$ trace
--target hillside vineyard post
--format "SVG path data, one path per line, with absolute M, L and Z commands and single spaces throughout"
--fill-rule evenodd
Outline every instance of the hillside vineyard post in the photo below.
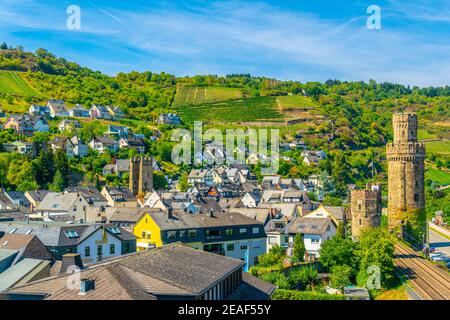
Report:
M 422 240 L 425 230 L 425 206 L 424 173 L 425 145 L 417 141 L 418 125 L 418 119 L 416 114 L 411 113 L 393 114 L 393 124 L 394 142 L 387 144 L 388 178 L 388 213 L 389 229 L 394 232 L 399 232 L 399 236 L 409 241 L 413 241 L 417 243 Z

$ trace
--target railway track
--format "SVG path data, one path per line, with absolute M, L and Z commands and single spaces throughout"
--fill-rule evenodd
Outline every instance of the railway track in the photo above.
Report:
M 402 244 L 397 244 L 395 248 L 395 257 L 394 262 L 398 270 L 410 279 L 412 286 L 419 297 L 423 300 L 450 300 L 450 275 L 428 261 L 424 259 L 412 250 L 401 245 Z

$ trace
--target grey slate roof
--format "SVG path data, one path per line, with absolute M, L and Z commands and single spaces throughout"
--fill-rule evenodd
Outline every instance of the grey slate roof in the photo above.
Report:
M 327 228 L 332 221 L 331 217 L 328 216 L 327 218 L 320 218 L 300 217 L 294 218 L 292 222 L 289 225 L 287 229 L 289 234 L 295 234 L 299 233 L 304 234 L 313 234 L 320 235 L 324 234 Z
M 48 193 L 38 206 L 37 211 L 68 211 L 76 200 L 78 196 L 76 193 Z
M 81 271 L 81 278 L 95 279 L 95 289 L 90 291 L 85 295 L 79 295 L 78 291 L 67 289 L 66 282 L 68 275 L 62 274 L 8 290 L 7 293 L 37 294 L 52 300 L 127 300 L 131 299 L 140 300 L 156 299 L 161 296 L 199 296 L 230 274 L 244 265 L 243 261 L 206 252 L 178 244 L 173 244 L 154 249 L 124 256 L 91 266 L 87 269 Z M 274 286 L 252 276 L 248 274 L 243 274 L 243 281 L 236 291 L 236 298 L 245 299 L 267 299 L 276 290 Z
M 26 276 L 41 264 L 47 264 L 51 263 L 48 261 L 33 259 L 25 258 L 13 266 L 9 268 L 2 273 L 0 273 L 0 292 L 12 286 L 22 279 Z

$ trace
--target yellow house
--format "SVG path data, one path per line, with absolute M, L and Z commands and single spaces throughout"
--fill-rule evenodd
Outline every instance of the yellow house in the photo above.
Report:
M 133 233 L 137 238 L 137 251 L 147 250 L 156 247 L 160 247 L 166 244 L 180 241 L 196 249 L 203 249 L 202 240 L 202 233 L 201 229 L 193 224 L 189 225 L 180 221 L 175 222 L 170 219 L 168 219 L 167 212 L 159 211 L 152 211 L 142 215 L 133 228 Z
M 133 229 L 133 233 L 137 238 L 137 251 L 147 250 L 153 247 L 158 247 L 162 246 L 161 231 L 159 227 L 153 220 L 149 213 L 145 213 L 136 223 Z

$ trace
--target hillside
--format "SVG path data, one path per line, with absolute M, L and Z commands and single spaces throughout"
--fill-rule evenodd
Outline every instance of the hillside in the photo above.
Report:
M 37 91 L 28 84 L 23 78 L 21 72 L 10 71 L 0 70 L 0 93 L 2 93 L 24 97 L 30 97 L 39 95 Z
M 243 97 L 244 95 L 241 89 L 237 88 L 215 87 L 217 86 L 212 87 L 202 86 L 204 87 L 196 86 L 178 86 L 176 95 L 173 102 L 172 107 L 177 108 L 182 106 L 191 105 L 196 105 L 211 102 L 216 102 L 220 101 L 238 99 Z
M 284 117 L 278 110 L 275 97 L 257 97 L 255 98 L 251 98 L 218 102 L 213 102 L 192 106 L 186 105 L 178 107 L 175 109 L 185 122 L 191 122 L 198 120 L 209 122 L 263 122 L 267 121 L 284 122 Z

